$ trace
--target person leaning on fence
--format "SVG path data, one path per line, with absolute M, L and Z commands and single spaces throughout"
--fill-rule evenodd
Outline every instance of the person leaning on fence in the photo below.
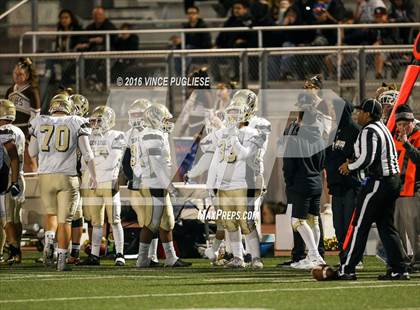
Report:
M 395 224 L 403 243 L 404 247 L 407 253 L 407 236 L 411 246 L 413 255 L 410 263 L 413 269 L 419 271 L 420 269 L 420 126 L 415 124 L 415 120 L 413 112 L 408 105 L 402 105 L 396 109 L 396 120 L 397 130 L 394 136 L 394 141 L 399 155 L 398 160 L 401 172 L 400 174 L 402 185 L 400 196 L 396 201 L 395 220 Z

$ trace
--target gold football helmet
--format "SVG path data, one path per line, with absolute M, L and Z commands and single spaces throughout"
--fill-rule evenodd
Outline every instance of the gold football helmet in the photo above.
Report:
M 73 110 L 73 105 L 71 99 L 70 101 L 70 97 L 65 94 L 58 94 L 52 98 L 50 102 L 49 113 L 51 114 L 55 113 L 60 112 L 64 113 L 68 115 L 72 114 Z
M 172 132 L 174 124 L 172 122 L 168 121 L 174 117 L 172 115 L 164 104 L 154 103 L 144 112 L 145 126 L 151 128 L 155 129 L 159 129 L 165 132 Z
M 89 102 L 87 99 L 87 98 L 80 94 L 75 94 L 70 96 L 70 100 L 72 101 L 74 110 L 74 114 L 82 117 L 86 117 L 89 111 Z
M 105 106 L 98 106 L 98 107 L 94 109 L 90 118 L 89 118 L 93 129 L 98 130 L 101 132 L 105 132 L 109 130 L 115 126 L 115 120 L 116 116 L 114 111 L 112 108 Z
M 244 105 L 245 109 L 244 122 L 248 121 L 255 115 L 258 110 L 258 100 L 257 95 L 252 91 L 247 89 L 243 89 L 238 91 L 233 95 L 230 105 L 236 106 L 240 105 Z
M 239 103 L 235 104 L 231 103 L 224 111 L 225 115 L 224 119 L 227 127 L 236 127 L 241 123 L 248 121 L 248 118 L 249 114 L 248 114 L 246 105 L 242 103 Z
M 128 111 L 129 121 L 129 125 L 134 128 L 142 128 L 144 125 L 144 112 L 153 104 L 147 99 L 142 98 L 140 99 L 136 99 L 130 106 L 130 107 Z
M 14 121 L 16 117 L 16 109 L 14 104 L 10 100 L 4 99 L 0 99 L 0 120 L 3 120 Z

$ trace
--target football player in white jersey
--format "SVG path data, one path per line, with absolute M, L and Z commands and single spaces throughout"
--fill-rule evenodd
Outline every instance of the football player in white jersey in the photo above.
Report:
M 20 220 L 20 211 L 24 198 L 24 191 L 25 185 L 23 175 L 23 165 L 25 146 L 25 136 L 22 130 L 12 124 L 16 116 L 16 110 L 14 105 L 11 101 L 2 99 L 0 102 L 0 131 L 1 139 L 5 141 L 11 138 L 16 149 L 18 158 L 18 168 L 19 170 L 16 188 L 11 187 L 6 195 L 0 194 L 1 206 L 0 208 L 1 228 L 3 234 L 3 227 L 5 232 L 0 241 L 0 254 L 2 254 L 5 240 L 7 240 L 9 247 L 9 257 L 7 261 L 8 264 L 21 263 L 21 257 L 20 242 L 22 230 L 22 226 Z M 2 166 L 4 161 L 6 167 L 13 161 L 8 151 L 2 157 Z M 6 186 L 8 185 L 9 175 L 4 176 Z M 19 195 L 15 195 L 18 189 Z M 1 147 L 3 153 L 3 142 Z
M 83 223 L 82 200 L 81 191 L 79 191 L 79 196 L 77 209 L 72 222 L 72 228 L 71 251 L 70 255 L 68 258 L 68 264 L 78 264 L 80 261 L 80 245 L 81 239 L 83 232 Z M 72 102 L 73 106 L 73 114 L 85 118 L 87 123 L 88 121 L 87 117 L 89 112 L 89 102 L 86 97 L 80 94 L 74 94 L 69 97 Z M 81 182 L 81 163 L 82 157 L 81 153 L 79 149 L 77 149 L 77 154 L 78 160 L 77 167 L 79 179 L 79 182 Z
M 268 144 L 268 138 L 271 131 L 271 123 L 264 118 L 257 116 L 256 114 L 258 110 L 258 100 L 257 96 L 253 91 L 246 89 L 235 92 L 231 104 L 234 105 L 244 105 L 246 110 L 245 120 L 248 127 L 256 129 L 258 131 L 259 139 L 263 143 L 256 156 L 255 161 L 251 166 L 253 168 L 255 175 L 255 188 L 250 188 L 250 195 L 252 190 L 255 195 L 255 201 L 253 201 L 251 197 L 249 197 L 250 201 L 249 211 L 256 212 L 258 222 L 260 217 L 260 207 L 265 189 L 264 172 L 264 158 Z M 248 239 L 245 237 L 246 250 L 249 254 L 250 245 L 248 245 Z M 260 223 L 256 223 L 257 230 L 260 230 Z
M 222 217 L 222 222 L 227 232 L 234 258 L 225 266 L 234 268 L 245 267 L 243 256 L 241 236 L 241 231 L 248 240 L 249 250 L 253 258 L 251 266 L 255 268 L 262 268 L 262 264 L 259 252 L 259 241 L 254 222 L 248 219 L 249 213 L 248 189 L 255 189 L 255 175 L 251 164 L 255 162 L 258 150 L 262 147 L 263 143 L 256 129 L 246 126 L 246 109 L 244 105 L 230 105 L 225 109 L 226 127 L 218 130 L 214 133 L 215 137 L 213 141 L 217 141 L 217 147 L 210 166 L 207 184 L 207 188 L 218 189 L 218 202 L 223 212 Z
M 142 168 L 140 164 L 140 161 L 136 160 L 140 150 L 139 142 L 140 143 L 139 137 L 144 128 L 144 111 L 151 106 L 151 102 L 146 99 L 142 98 L 140 99 L 136 99 L 130 106 L 128 113 L 130 129 L 126 133 L 126 149 L 123 161 L 123 169 L 126 176 L 129 181 L 127 186 L 130 191 L 131 201 L 131 205 L 134 211 L 136 212 L 138 221 L 140 227 L 144 227 L 145 213 L 145 204 L 141 204 L 140 187 L 140 183 Z M 157 254 L 158 240 L 158 234 L 155 235 L 150 244 L 148 257 L 150 260 L 150 267 L 157 267 L 161 266 L 158 260 Z
M 139 136 L 138 153 L 134 159 L 140 163 L 141 171 L 140 195 L 144 201 L 144 226 L 141 231 L 140 236 L 139 253 L 136 266 L 140 268 L 150 267 L 149 249 L 151 241 L 158 232 L 164 249 L 166 258 L 165 265 L 172 267 L 182 267 L 191 265 L 190 263 L 184 262 L 177 257 L 173 244 L 172 233 L 174 225 L 174 217 L 173 210 L 169 195 L 175 195 L 176 191 L 172 183 L 171 170 L 168 160 L 170 160 L 170 152 L 168 140 L 168 133 L 174 125 L 169 120 L 173 117 L 163 104 L 153 104 L 144 112 L 145 127 Z
M 57 95 L 50 102 L 49 115 L 42 115 L 33 119 L 30 124 L 30 134 L 32 135 L 29 147 L 29 153 L 31 157 L 38 157 L 38 169 L 41 200 L 45 211 L 45 233 L 44 264 L 48 266 L 53 264 L 53 256 L 55 232 L 57 231 L 58 250 L 57 271 L 64 271 L 71 270 L 66 261 L 71 235 L 71 225 L 78 201 L 79 181 L 77 175 L 77 160 L 76 151 L 78 147 L 87 163 L 91 178 L 89 184 L 92 188 L 96 188 L 96 175 L 94 163 L 94 156 L 89 144 L 90 127 L 86 120 L 78 116 L 73 115 L 72 103 L 67 96 Z
M 83 212 L 90 220 L 93 227 L 92 234 L 92 249 L 88 258 L 81 262 L 82 265 L 100 265 L 100 249 L 102 237 L 102 229 L 104 222 L 106 211 L 108 222 L 112 228 L 112 232 L 114 237 L 116 250 L 115 263 L 116 266 L 125 266 L 125 261 L 123 251 L 124 241 L 123 230 L 120 217 L 121 209 L 121 205 L 118 179 L 123 153 L 125 149 L 125 140 L 123 132 L 111 129 L 115 126 L 115 113 L 112 108 L 105 106 L 98 106 L 92 113 L 89 119 L 92 129 L 92 134 L 90 137 L 90 144 L 95 157 L 95 164 L 98 184 L 96 189 L 84 191 L 83 204 Z

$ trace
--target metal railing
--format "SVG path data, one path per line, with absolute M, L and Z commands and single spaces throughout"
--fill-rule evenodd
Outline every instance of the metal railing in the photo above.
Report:
M 21 6 L 27 3 L 30 0 L 23 0 L 19 2 L 6 11 L 2 14 L 0 16 L 0 20 L 1 20 L 6 17 L 11 13 L 13 12 Z
M 34 54 L 37 50 L 37 38 L 41 36 L 56 36 L 79 35 L 105 35 L 105 51 L 111 51 L 111 43 L 110 36 L 123 33 L 132 34 L 151 34 L 178 33 L 181 37 L 181 49 L 186 49 L 186 34 L 192 33 L 211 32 L 209 33 L 220 32 L 257 32 L 258 44 L 258 48 L 262 48 L 264 44 L 263 39 L 263 33 L 267 31 L 287 31 L 310 30 L 328 30 L 335 29 L 337 32 L 337 46 L 342 46 L 343 42 L 342 29 L 354 29 L 377 28 L 420 28 L 420 23 L 388 23 L 384 24 L 355 24 L 317 25 L 285 26 L 276 26 L 256 27 L 250 28 L 246 27 L 226 28 L 222 27 L 218 28 L 186 29 L 185 28 L 171 29 L 116 30 L 98 31 L 31 31 L 23 33 L 20 37 L 19 42 L 19 52 L 23 53 L 23 39 L 28 36 L 32 38 L 32 51 Z M 109 78 L 110 64 L 108 57 L 106 61 L 107 73 L 106 86 L 110 87 L 110 79 Z M 341 53 L 338 53 L 338 79 L 341 80 L 341 64 L 342 60 Z M 182 74 L 185 75 L 186 71 L 186 64 L 184 56 L 182 59 Z
M 226 77 L 226 66 L 235 69 L 239 72 L 240 87 L 247 88 L 252 76 L 260 89 L 270 89 L 270 81 L 277 81 L 277 78 L 270 77 L 274 70 L 279 68 L 279 63 L 284 60 L 285 56 L 290 56 L 296 58 L 300 57 L 293 70 L 304 70 L 304 66 L 314 65 L 318 68 L 322 66 L 325 57 L 331 55 L 338 59 L 338 54 L 350 59 L 353 63 L 353 69 L 339 68 L 338 60 L 335 65 L 336 70 L 341 71 L 346 75 L 343 80 L 339 79 L 337 74 L 336 80 L 329 79 L 328 83 L 337 86 L 336 90 L 340 92 L 342 88 L 353 87 L 358 90 L 357 98 L 365 98 L 365 87 L 367 79 L 366 60 L 369 55 L 374 55 L 379 52 L 392 54 L 403 53 L 411 54 L 412 46 L 408 45 L 390 45 L 388 46 L 329 46 L 266 48 L 232 49 L 213 49 L 197 50 L 193 49 L 177 50 L 124 51 L 83 52 L 67 53 L 37 53 L 15 54 L 0 54 L 0 60 L 15 58 L 19 56 L 31 57 L 35 60 L 64 61 L 71 61 L 74 67 L 75 85 L 76 91 L 84 91 L 86 87 L 86 72 L 90 65 L 92 71 L 98 71 L 94 60 L 106 61 L 128 59 L 147 60 L 144 64 L 154 62 L 165 69 L 161 73 L 168 77 L 177 76 L 181 72 L 176 72 L 175 67 L 183 59 L 205 60 L 211 69 L 224 66 L 221 70 Z M 174 88 L 169 86 L 170 108 L 174 111 Z M 111 69 L 105 71 L 108 91 L 111 84 Z M 143 66 L 133 67 L 132 74 L 141 75 Z M 405 69 L 401 67 L 400 72 Z M 299 78 L 295 80 L 303 80 Z

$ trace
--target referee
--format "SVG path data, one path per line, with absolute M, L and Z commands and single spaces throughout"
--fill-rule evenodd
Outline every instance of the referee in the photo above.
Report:
M 340 173 L 344 175 L 355 173 L 360 175 L 363 171 L 367 177 L 361 191 L 356 208 L 343 245 L 343 249 L 340 253 L 340 267 L 337 273 L 337 278 L 341 280 L 356 280 L 355 267 L 362 258 L 372 223 L 376 223 L 380 238 L 383 243 L 391 269 L 384 275 L 379 276 L 378 280 L 410 280 L 404 260 L 404 254 L 400 238 L 393 223 L 394 216 L 395 202 L 399 195 L 401 184 L 399 175 L 398 157 L 393 139 L 388 129 L 380 120 L 382 112 L 381 104 L 375 99 L 365 99 L 358 108 L 357 121 L 363 127 L 354 145 L 355 159 L 351 164 L 348 160 L 339 167 Z

